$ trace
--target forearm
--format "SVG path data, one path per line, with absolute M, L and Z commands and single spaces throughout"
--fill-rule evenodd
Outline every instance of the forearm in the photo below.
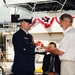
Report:
M 48 49 L 48 47 L 46 46 L 44 46 L 41 48 Z
M 52 51 L 51 52 L 57 55 L 62 55 L 64 52 L 61 51 L 57 49 Z
M 62 55 L 64 52 L 61 51 L 56 48 L 54 49 L 46 49 L 45 52 L 50 52 L 57 55 Z

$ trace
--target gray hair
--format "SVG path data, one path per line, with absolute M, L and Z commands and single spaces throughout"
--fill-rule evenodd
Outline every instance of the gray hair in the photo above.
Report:
M 73 21 L 72 16 L 68 14 L 64 13 L 66 14 L 64 14 L 60 16 L 60 20 L 66 20 L 70 22 L 71 24 Z

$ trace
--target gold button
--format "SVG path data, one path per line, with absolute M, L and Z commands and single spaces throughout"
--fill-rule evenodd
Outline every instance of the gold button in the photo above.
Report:
M 32 49 L 32 46 L 31 47 Z
M 34 44 L 32 42 L 29 44 Z
M 28 43 L 27 41 L 26 43 Z
M 27 49 L 24 48 L 23 50 L 25 51 Z
M 24 58 L 23 60 L 25 60 Z

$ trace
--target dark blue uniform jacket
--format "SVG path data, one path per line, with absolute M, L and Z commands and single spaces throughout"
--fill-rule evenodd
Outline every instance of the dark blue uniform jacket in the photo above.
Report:
M 27 34 L 21 29 L 19 30 L 15 33 L 13 35 L 12 42 L 14 47 L 14 51 L 15 55 L 14 53 L 15 57 L 14 55 L 14 60 L 12 68 L 13 73 L 15 71 L 34 71 L 35 69 L 35 46 L 33 42 L 33 38 L 31 34 Z

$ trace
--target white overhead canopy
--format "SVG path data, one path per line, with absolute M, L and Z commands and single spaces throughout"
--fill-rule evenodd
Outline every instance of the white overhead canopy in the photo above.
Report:
M 0 1 L 0 6 L 1 8 L 4 4 L 5 3 L 1 0 Z
M 38 1 L 50 1 L 50 0 L 5 0 L 7 4 L 16 4 L 16 3 L 29 3 L 30 2 L 32 3 L 32 2 L 38 2 Z M 52 1 L 52 0 L 51 1 Z

